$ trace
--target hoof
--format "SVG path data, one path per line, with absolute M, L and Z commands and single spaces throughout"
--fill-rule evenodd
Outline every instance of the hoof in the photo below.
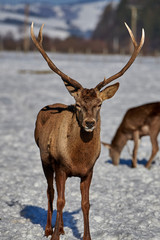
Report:
M 151 169 L 150 163 L 148 166 L 146 163 L 145 168 L 147 168 L 148 170 Z
M 51 240 L 59 240 L 60 239 L 60 235 L 64 235 L 65 233 L 63 227 L 59 229 L 59 231 L 58 236 L 54 231 L 51 238 Z
M 58 236 L 53 233 L 52 238 L 51 236 L 51 240 L 59 240 L 59 234 Z
M 45 236 L 47 236 L 48 238 L 48 236 L 53 234 L 53 229 L 51 228 L 46 227 L 45 232 Z
M 132 164 L 133 165 L 130 167 L 135 168 L 138 166 Z
M 87 237 L 83 237 L 83 240 L 91 240 L 91 237 L 89 236 Z
M 60 233 L 59 231 L 60 235 L 64 235 L 65 233 L 66 232 L 62 229 L 64 228 L 60 229 Z

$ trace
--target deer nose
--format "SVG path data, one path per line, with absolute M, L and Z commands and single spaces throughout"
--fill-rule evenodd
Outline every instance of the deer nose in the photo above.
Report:
M 86 121 L 86 125 L 88 128 L 92 128 L 95 124 L 95 121 Z
M 95 127 L 96 120 L 95 122 L 94 118 L 93 120 L 86 120 L 85 123 L 85 130 L 88 131 L 92 131 Z

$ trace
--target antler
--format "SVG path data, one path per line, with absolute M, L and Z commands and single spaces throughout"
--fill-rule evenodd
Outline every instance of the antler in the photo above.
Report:
M 96 88 L 97 89 L 99 90 L 112 81 L 122 76 L 125 72 L 132 64 L 136 58 L 142 47 L 144 43 L 145 37 L 145 33 L 143 28 L 142 30 L 142 34 L 141 39 L 139 45 L 137 43 L 131 30 L 127 24 L 125 22 L 125 25 L 130 35 L 132 42 L 134 46 L 134 52 L 133 52 L 131 57 L 127 63 L 119 72 L 112 76 L 107 79 L 105 77 L 104 80 L 97 85 Z
M 60 76 L 64 82 L 64 83 L 66 87 L 70 93 L 70 94 L 74 96 L 74 92 L 81 88 L 82 88 L 81 84 L 80 84 L 76 81 L 65 74 L 60 70 L 56 67 L 56 66 L 51 60 L 48 56 L 43 48 L 42 43 L 43 39 L 42 35 L 42 32 L 44 25 L 43 23 L 42 25 L 39 32 L 38 38 L 37 40 L 34 34 L 33 27 L 33 23 L 32 21 L 31 28 L 31 37 L 35 45 L 42 55 L 44 59 L 45 59 L 48 64 L 48 65 L 51 69 L 52 70 Z

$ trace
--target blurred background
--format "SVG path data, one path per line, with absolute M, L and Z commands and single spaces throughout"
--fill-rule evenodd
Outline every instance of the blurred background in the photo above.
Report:
M 91 53 L 110 54 L 114 53 L 127 54 L 131 50 L 129 37 L 124 26 L 124 22 L 128 23 L 137 39 L 139 39 L 141 35 L 141 28 L 144 27 L 146 34 L 145 44 L 141 53 L 145 55 L 160 55 L 160 0 L 87 0 L 0 0 L 0 50 L 21 50 L 26 51 L 33 50 L 33 44 L 31 43 L 29 30 L 32 20 L 35 24 L 35 32 L 37 33 L 42 23 L 45 23 L 44 32 L 44 46 L 47 51 L 53 51 L 65 53 Z
M 46 105 L 54 103 L 74 104 L 74 99 L 69 94 L 59 76 L 49 69 L 38 50 L 34 46 L 30 38 L 30 27 L 32 20 L 34 24 L 34 31 L 37 36 L 41 23 L 45 24 L 43 31 L 44 40 L 43 45 L 49 56 L 60 69 L 69 76 L 78 81 L 86 88 L 94 87 L 105 78 L 111 76 L 124 67 L 128 60 L 132 50 L 130 38 L 124 24 L 125 20 L 131 28 L 137 40 L 141 38 L 141 28 L 145 29 L 146 39 L 140 54 L 132 66 L 120 80 L 120 87 L 115 96 L 103 104 L 101 110 L 101 140 L 110 143 L 127 109 L 146 103 L 159 101 L 160 81 L 160 0 L 68 0 L 0 0 L 0 155 L 0 239 L 7 240 L 46 240 L 44 233 L 47 216 L 47 210 L 46 182 L 43 172 L 38 149 L 34 140 L 34 132 L 36 117 L 39 110 Z M 122 164 L 115 168 L 111 163 L 108 150 L 102 147 L 101 155 L 95 166 L 90 195 L 91 203 L 90 216 L 91 233 L 92 239 L 101 240 L 127 240 L 131 239 L 138 240 L 160 240 L 160 150 L 150 170 L 145 169 L 144 165 L 150 156 L 151 148 L 150 140 L 148 136 L 142 140 L 138 153 L 138 169 L 131 169 L 131 159 L 130 152 L 126 146 L 121 154 Z M 61 240 L 69 239 L 73 240 L 82 239 L 83 229 L 83 216 L 80 210 L 81 201 L 79 187 L 79 178 L 70 178 L 66 184 L 66 205 L 64 211 L 64 223 L 66 235 L 61 236 Z M 129 141 L 128 146 L 132 152 L 133 146 L 133 141 Z M 54 209 L 53 224 L 55 223 L 56 212 Z M 160 133 L 158 140 L 160 147 Z

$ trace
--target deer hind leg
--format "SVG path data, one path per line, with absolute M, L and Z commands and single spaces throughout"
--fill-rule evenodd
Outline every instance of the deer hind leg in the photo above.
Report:
M 87 177 L 83 178 L 81 178 L 81 182 L 80 186 L 82 199 L 81 202 L 82 209 L 83 213 L 84 223 L 84 233 L 83 240 L 91 240 L 90 234 L 89 223 L 89 211 L 90 207 L 89 198 L 89 190 L 92 177 L 92 175 L 93 171 L 91 171 Z
M 52 226 L 52 222 L 53 206 L 54 193 L 53 184 L 53 175 L 54 173 L 51 165 L 46 165 L 42 163 L 43 168 L 45 176 L 47 180 L 48 186 L 47 190 L 48 204 L 47 221 L 46 227 L 45 230 L 45 236 L 47 236 L 52 235 L 53 231 Z
M 150 136 L 152 147 L 152 152 L 150 157 L 146 165 L 145 166 L 146 168 L 150 168 L 150 166 L 152 162 L 152 161 L 156 155 L 159 149 L 158 144 L 157 138 L 158 134 L 159 133 L 152 133 Z
M 133 134 L 134 146 L 132 160 L 132 167 L 135 168 L 137 167 L 137 155 L 139 143 L 139 131 L 137 130 L 138 131 L 134 131 Z
M 65 172 L 58 167 L 56 169 L 56 179 L 57 195 L 58 195 L 57 200 L 57 214 L 55 228 L 53 233 L 52 236 L 51 240 L 59 240 L 59 236 L 62 234 L 64 234 L 63 223 L 63 218 L 62 213 L 63 215 L 63 210 L 65 203 L 65 184 L 67 177 Z

